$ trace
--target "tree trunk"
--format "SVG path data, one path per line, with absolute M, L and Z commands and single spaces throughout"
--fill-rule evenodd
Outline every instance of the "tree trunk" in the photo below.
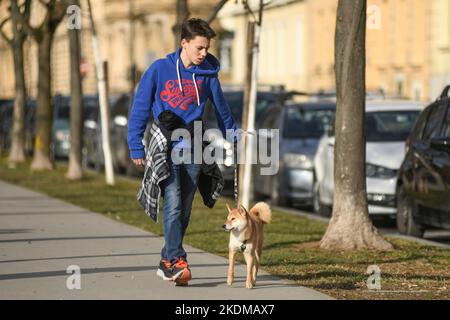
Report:
M 38 75 L 38 92 L 36 118 L 36 133 L 34 157 L 31 166 L 31 170 L 49 170 L 53 169 L 53 164 L 50 158 L 51 128 L 52 128 L 53 110 L 51 98 L 51 75 L 50 71 L 51 57 L 51 46 L 53 35 L 51 32 L 46 31 L 42 33 L 42 40 L 38 44 L 38 66 L 39 70 Z
M 364 249 L 391 250 L 393 246 L 381 237 L 369 218 L 367 202 L 365 168 L 365 135 L 364 130 L 365 108 L 365 60 L 366 0 L 339 0 L 338 4 L 335 41 L 336 81 L 337 97 L 337 104 L 335 130 L 336 134 L 334 156 L 334 178 L 335 188 L 333 203 L 333 213 L 327 230 L 320 243 L 320 248 L 334 250 L 353 250 Z
M 172 29 L 174 34 L 174 38 L 175 50 L 176 50 L 180 47 L 181 35 L 181 27 L 184 21 L 188 19 L 190 14 L 188 8 L 188 1 L 186 0 L 176 0 L 176 23 L 173 27 Z
M 13 115 L 12 138 L 12 144 L 8 160 L 15 163 L 24 162 L 25 158 L 24 137 L 25 137 L 24 126 L 26 96 L 26 94 L 23 61 L 24 63 L 23 54 L 23 37 L 19 37 L 22 39 L 14 39 L 13 51 L 14 61 L 15 83 L 15 97 Z
M 26 33 L 23 27 L 20 23 L 20 17 L 21 13 L 16 0 L 11 1 L 11 17 L 13 37 L 10 41 L 8 41 L 13 52 L 14 69 L 15 77 L 15 98 L 13 114 L 12 139 L 12 143 L 8 161 L 16 163 L 25 161 L 25 128 L 24 124 L 25 116 L 26 92 L 24 69 L 24 60 L 23 45 L 26 37 Z M 29 19 L 29 13 L 31 2 L 26 0 L 24 9 L 25 19 Z
M 82 81 L 80 71 L 80 63 L 81 57 L 80 46 L 79 29 L 68 30 L 69 36 L 70 68 L 71 78 L 71 94 L 70 127 L 70 142 L 69 165 L 66 175 L 67 178 L 73 180 L 80 180 L 83 176 L 81 161 L 82 137 L 83 102 L 82 97 Z M 79 5 L 78 1 L 73 1 L 72 4 Z

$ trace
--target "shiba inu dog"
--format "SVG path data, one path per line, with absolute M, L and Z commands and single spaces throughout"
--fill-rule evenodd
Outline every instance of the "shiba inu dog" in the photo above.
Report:
M 227 278 L 227 284 L 231 287 L 234 277 L 234 261 L 236 252 L 239 251 L 243 252 L 247 267 L 246 288 L 250 289 L 256 284 L 256 280 L 262 249 L 264 237 L 263 232 L 263 225 L 271 222 L 271 209 L 265 202 L 259 202 L 248 211 L 241 205 L 235 209 L 231 209 L 227 203 L 228 216 L 224 225 L 222 226 L 224 230 L 230 232 L 229 249 L 229 268 Z

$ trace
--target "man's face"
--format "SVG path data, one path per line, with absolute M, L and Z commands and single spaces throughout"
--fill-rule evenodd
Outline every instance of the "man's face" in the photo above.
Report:
M 207 37 L 197 36 L 189 41 L 185 39 L 182 40 L 181 44 L 184 49 L 189 60 L 195 65 L 199 65 L 203 62 L 207 55 L 210 45 L 210 41 Z

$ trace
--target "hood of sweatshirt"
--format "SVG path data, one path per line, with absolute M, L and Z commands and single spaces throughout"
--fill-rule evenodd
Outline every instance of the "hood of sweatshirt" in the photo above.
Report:
M 180 58 L 181 48 L 176 51 L 166 56 L 176 66 L 178 65 L 179 70 L 192 73 L 198 75 L 214 75 L 218 73 L 220 69 L 220 63 L 213 55 L 208 53 L 205 60 L 199 65 L 194 65 L 189 68 L 185 68 Z

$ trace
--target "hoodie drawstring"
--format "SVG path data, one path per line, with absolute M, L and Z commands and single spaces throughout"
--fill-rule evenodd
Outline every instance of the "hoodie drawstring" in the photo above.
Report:
M 180 73 L 179 68 L 179 59 L 177 59 L 176 66 L 178 79 L 180 90 L 182 94 L 183 96 L 184 94 L 183 89 L 181 81 Z
M 193 73 L 193 79 L 194 85 L 196 92 L 198 106 L 200 106 L 200 101 L 198 89 L 196 82 L 195 75 L 195 73 Z
M 184 96 L 184 92 L 183 89 L 182 84 L 179 67 L 179 59 L 177 59 L 176 65 L 178 81 L 179 83 L 180 90 L 183 96 Z M 199 93 L 197 85 L 195 78 L 195 73 L 193 73 L 193 80 L 196 93 L 197 101 L 199 107 L 200 105 L 200 100 Z

